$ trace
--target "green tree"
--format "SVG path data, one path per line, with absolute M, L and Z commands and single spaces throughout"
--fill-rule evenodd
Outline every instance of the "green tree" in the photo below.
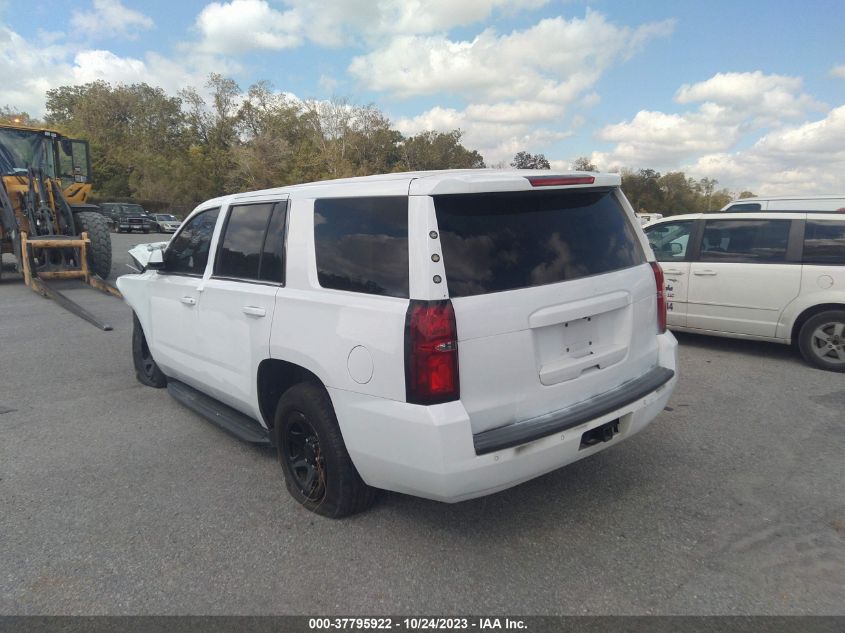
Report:
M 573 163 L 573 169 L 577 171 L 581 171 L 592 172 L 598 171 L 597 167 L 593 164 L 589 158 L 585 156 L 582 156 L 575 159 Z
M 518 169 L 550 169 L 550 164 L 543 154 L 539 154 L 533 155 L 524 151 L 519 151 L 514 157 L 510 164 L 511 167 Z
M 463 133 L 459 130 L 447 132 L 426 131 L 406 139 L 401 143 L 401 162 L 402 168 L 409 171 L 447 169 L 474 168 L 481 168 L 485 166 L 482 156 L 476 150 L 468 150 L 460 142 Z

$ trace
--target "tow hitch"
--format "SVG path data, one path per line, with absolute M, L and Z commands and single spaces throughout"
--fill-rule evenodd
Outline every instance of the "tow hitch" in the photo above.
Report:
M 579 449 L 583 449 L 604 442 L 610 441 L 619 431 L 619 418 L 599 426 L 586 432 L 582 436 Z

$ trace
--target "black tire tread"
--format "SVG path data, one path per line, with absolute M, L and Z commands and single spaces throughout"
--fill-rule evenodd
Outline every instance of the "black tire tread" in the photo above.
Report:
M 144 372 L 142 366 L 142 343 L 145 339 L 142 327 L 137 317 L 133 311 L 132 355 L 134 367 L 136 371 L 136 379 L 143 385 L 155 388 L 163 388 L 167 386 L 167 377 L 154 362 L 154 368 L 152 376 L 147 376 Z
M 75 214 L 74 218 L 76 227 L 77 233 L 88 232 L 90 243 L 88 251 L 88 264 L 91 271 L 104 279 L 110 275 L 112 262 L 112 250 L 110 230 L 106 218 L 98 212 L 84 211 Z
M 845 322 L 845 310 L 826 310 L 811 317 L 803 324 L 799 332 L 798 339 L 798 346 L 804 360 L 818 368 L 830 371 L 845 372 L 845 366 L 838 366 L 826 364 L 816 356 L 811 347 L 811 336 L 813 331 L 822 323 L 832 321 L 836 321 Z
M 303 382 L 293 386 L 282 395 L 276 410 L 275 427 L 277 433 L 276 442 L 287 488 L 291 495 L 306 508 L 318 514 L 331 518 L 341 518 L 362 512 L 372 506 L 377 496 L 377 490 L 364 483 L 348 454 L 329 395 L 322 385 L 311 382 Z M 304 497 L 288 474 L 284 465 L 281 431 L 285 414 L 290 410 L 299 410 L 305 413 L 318 435 L 322 452 L 327 458 L 327 473 L 326 494 L 320 502 L 314 502 Z

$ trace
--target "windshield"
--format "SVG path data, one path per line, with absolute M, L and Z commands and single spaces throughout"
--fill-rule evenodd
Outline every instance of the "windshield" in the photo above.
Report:
M 164 221 L 177 221 L 177 218 L 175 216 L 168 214 L 158 214 L 155 216 L 157 220 Z
M 143 216 L 147 215 L 144 209 L 139 205 L 123 205 L 123 215 L 129 215 L 136 216 L 143 215 Z
M 41 133 L 35 131 L 0 128 L 0 174 L 7 175 L 25 172 L 29 166 L 41 167 L 49 177 L 55 177 L 53 150 L 51 141 Z

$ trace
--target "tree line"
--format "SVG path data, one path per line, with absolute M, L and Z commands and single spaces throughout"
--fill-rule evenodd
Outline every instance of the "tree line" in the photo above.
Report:
M 461 132 L 424 132 L 409 137 L 392 128 L 388 117 L 373 105 L 353 105 L 345 99 L 299 101 L 274 91 L 268 82 L 260 82 L 243 91 L 231 78 L 210 74 L 205 93 L 189 87 L 172 96 L 148 84 L 114 85 L 101 81 L 75 86 L 62 86 L 47 91 L 44 123 L 68 135 L 90 141 L 94 190 L 99 201 L 122 199 L 167 202 L 175 208 L 187 210 L 203 200 L 230 193 L 326 179 L 400 171 L 452 168 L 484 168 L 483 156 L 461 144 Z
M 190 86 L 172 97 L 159 88 L 144 83 L 112 85 L 102 81 L 47 90 L 45 124 L 73 137 L 86 139 L 90 142 L 94 190 L 98 201 L 129 200 L 158 202 L 158 206 L 185 212 L 201 201 L 229 193 L 334 178 L 413 170 L 486 167 L 480 152 L 463 146 L 461 130 L 446 132 L 428 131 L 405 137 L 375 105 L 356 105 L 341 97 L 326 101 L 295 99 L 273 90 L 269 82 L 261 81 L 243 91 L 233 79 L 211 73 L 203 93 Z M 705 178 L 697 181 L 678 171 L 662 175 L 650 169 L 622 171 L 622 187 L 636 210 L 674 213 L 718 209 L 732 198 L 727 190 L 715 190 L 716 181 Z M 549 169 L 546 156 L 523 151 L 514 156 L 511 167 Z M 43 123 L 7 107 L 0 109 L 0 119 L 32 125 Z M 596 170 L 585 157 L 576 160 L 575 169 Z

